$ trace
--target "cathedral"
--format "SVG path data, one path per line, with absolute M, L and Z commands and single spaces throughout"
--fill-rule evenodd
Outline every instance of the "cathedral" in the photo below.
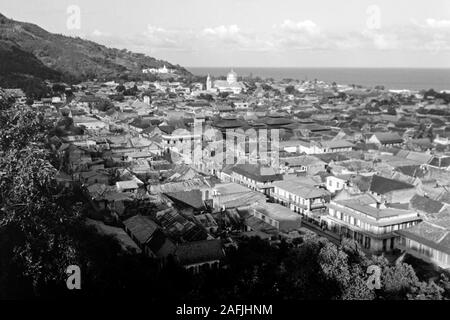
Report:
M 206 82 L 206 90 L 209 91 L 224 92 L 228 92 L 238 94 L 244 91 L 245 87 L 243 83 L 238 81 L 238 77 L 236 73 L 232 69 L 227 75 L 227 80 L 218 80 L 212 81 L 210 75 L 208 74 Z

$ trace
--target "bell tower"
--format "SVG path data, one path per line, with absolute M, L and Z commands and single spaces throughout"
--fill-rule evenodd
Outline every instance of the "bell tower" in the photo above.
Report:
M 210 75 L 208 74 L 206 81 L 206 90 L 209 91 L 210 91 L 212 87 L 212 83 Z

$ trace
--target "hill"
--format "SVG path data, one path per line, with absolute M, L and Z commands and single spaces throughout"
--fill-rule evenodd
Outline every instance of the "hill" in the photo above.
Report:
M 63 75 L 59 72 L 47 67 L 38 59 L 32 54 L 24 51 L 15 45 L 4 40 L 0 40 L 0 87 L 9 88 L 21 88 L 28 94 L 32 96 L 43 96 L 48 90 L 42 79 L 49 79 L 55 81 L 63 80 Z
M 34 24 L 24 22 L 20 22 L 7 18 L 0 13 L 0 49 L 3 58 L 6 57 L 8 61 L 16 60 L 8 55 L 12 53 L 19 53 L 19 61 L 23 62 L 33 70 L 29 72 L 30 76 L 51 77 L 57 77 L 61 75 L 66 81 L 73 80 L 82 80 L 95 78 L 104 79 L 109 79 L 120 76 L 127 75 L 140 75 L 142 68 L 161 67 L 165 64 L 169 68 L 176 69 L 178 73 L 189 75 L 188 71 L 182 67 L 138 53 L 134 53 L 124 49 L 122 50 L 107 47 L 88 40 L 51 33 Z M 21 69 L 18 63 L 14 63 L 15 67 L 7 72 L 14 73 L 17 68 Z M 0 73 L 6 72 L 3 68 L 7 67 L 7 62 L 0 65 Z M 22 69 L 19 73 L 23 76 L 26 71 Z M 35 59 L 42 63 L 40 65 Z

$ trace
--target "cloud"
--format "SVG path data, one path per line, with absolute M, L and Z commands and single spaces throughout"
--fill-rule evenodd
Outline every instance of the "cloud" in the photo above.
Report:
M 362 49 L 385 51 L 389 50 L 412 51 L 426 51 L 432 53 L 450 50 L 450 20 L 439 20 L 430 18 L 421 23 L 413 22 L 409 24 L 390 26 L 374 29 L 364 29 L 361 31 L 350 31 L 337 33 L 332 30 L 323 30 L 314 22 L 310 20 L 299 21 L 285 20 L 281 24 L 273 26 L 272 40 L 275 45 L 274 47 L 280 50 L 339 50 Z
M 92 36 L 97 37 L 109 37 L 110 35 L 111 34 L 107 33 L 101 31 L 97 29 L 96 29 L 92 32 Z
M 223 25 L 216 27 L 212 27 L 203 29 L 202 34 L 208 36 L 218 37 L 221 38 L 234 37 L 239 36 L 240 32 L 240 28 L 236 25 L 235 24 L 227 26 Z
M 412 21 L 410 25 L 394 26 L 386 28 L 382 31 L 385 35 L 389 35 L 389 40 L 394 49 L 409 51 L 427 51 L 433 53 L 450 50 L 450 20 L 438 20 L 430 18 L 423 23 Z
M 214 27 L 208 27 L 203 29 L 198 36 L 198 40 L 202 42 L 206 47 L 225 46 L 229 49 L 232 48 L 237 48 L 247 46 L 249 45 L 250 40 L 246 35 L 242 33 L 240 28 L 234 24 L 228 26 L 222 25 Z
M 435 53 L 443 51 L 450 51 L 450 20 L 442 20 L 429 18 L 419 22 L 415 21 L 402 25 L 385 26 L 375 29 L 351 30 L 345 31 L 325 30 L 312 20 L 295 21 L 288 19 L 274 25 L 268 30 L 255 31 L 250 29 L 244 29 L 236 24 L 212 26 L 208 26 L 198 30 L 188 29 L 169 29 L 158 26 L 150 25 L 140 34 L 118 37 L 95 29 L 90 36 L 107 45 L 120 47 L 147 53 L 159 51 L 164 52 L 176 51 L 191 52 L 222 50 L 229 52 L 239 51 L 256 52 L 272 52 L 277 53 L 301 51 L 330 50 L 348 51 L 361 49 L 365 50 L 388 51 L 422 51 L 430 53 Z
M 431 18 L 427 18 L 429 19 L 426 19 L 426 25 L 430 27 L 431 28 L 435 28 L 439 29 L 446 28 L 450 28 L 450 20 L 436 20 Z
M 188 30 L 171 30 L 156 26 L 148 25 L 146 31 L 141 35 L 143 36 L 141 40 L 154 48 L 162 49 L 186 50 L 191 47 L 189 41 L 193 37 L 192 33 Z
M 228 50 L 239 51 L 265 51 L 270 50 L 272 44 L 269 40 L 264 38 L 263 35 L 257 33 L 250 30 L 242 31 L 240 27 L 235 24 L 230 25 L 223 25 L 204 28 L 200 33 L 197 39 L 200 46 L 209 48 L 224 47 Z
M 296 22 L 289 20 L 284 20 L 282 24 L 279 26 L 275 26 L 275 29 L 276 28 L 294 33 L 300 33 L 304 34 L 305 33 L 311 36 L 318 35 L 320 34 L 320 29 L 317 25 L 317 24 L 310 20 L 308 20 Z
M 401 44 L 399 42 L 397 34 L 393 33 L 385 32 L 379 29 L 366 29 L 361 32 L 362 37 L 360 47 L 373 48 L 377 50 L 393 50 L 401 48 Z M 369 43 L 365 43 L 366 40 Z
M 322 32 L 318 25 L 314 22 L 310 20 L 298 21 L 298 22 L 290 20 L 285 20 L 279 25 L 275 25 L 273 26 L 271 35 L 272 41 L 279 50 L 293 49 L 294 50 L 320 50 L 328 48 L 331 44 L 330 40 L 326 34 Z

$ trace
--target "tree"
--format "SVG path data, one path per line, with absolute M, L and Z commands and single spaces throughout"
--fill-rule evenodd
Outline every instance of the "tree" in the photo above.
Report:
M 366 267 L 362 260 L 357 247 L 354 249 L 359 259 L 350 260 L 348 255 L 342 247 L 338 247 L 328 241 L 320 251 L 318 259 L 323 271 L 327 278 L 336 282 L 340 290 L 339 299 L 350 300 L 370 300 L 375 297 L 375 293 L 368 286 L 366 282 Z
M 387 110 L 387 114 L 391 115 L 395 115 L 397 114 L 396 110 L 394 106 L 389 106 Z
M 123 93 L 126 89 L 124 85 L 121 84 L 116 87 L 116 91 L 119 93 Z
M 114 109 L 114 105 L 111 101 L 106 99 L 102 99 L 99 103 L 96 103 L 95 108 L 99 110 L 100 111 L 105 112 L 111 109 Z
M 285 92 L 288 94 L 294 94 L 296 91 L 295 87 L 291 85 L 290 85 L 285 88 Z
M 49 297 L 58 297 L 74 294 L 65 289 L 66 267 L 73 264 L 80 266 L 83 271 L 83 285 L 86 289 L 81 295 L 98 295 L 117 294 L 122 289 L 128 294 L 141 294 L 146 291 L 145 285 L 151 285 L 158 272 L 153 262 L 132 254 L 125 253 L 115 239 L 100 235 L 95 229 L 85 226 L 83 214 L 84 207 L 79 194 L 61 188 L 56 181 L 55 158 L 45 146 L 45 119 L 37 113 L 32 116 L 28 111 L 22 110 L 2 112 L 1 132 L 8 140 L 0 145 L 3 154 L 0 158 L 0 285 L 0 298 Z M 29 125 L 26 131 L 17 124 Z
M 63 279 L 64 273 L 60 266 L 69 265 L 74 256 L 73 244 L 67 235 L 71 226 L 79 218 L 78 207 L 66 207 L 67 196 L 59 191 L 55 180 L 56 170 L 49 161 L 48 152 L 32 147 L 27 147 L 21 150 L 9 150 L 1 160 L 0 166 L 3 176 L 0 185 L 0 195 L 1 211 L 0 228 L 2 237 L 10 237 L 16 240 L 11 248 L 2 248 L 2 252 L 11 254 L 10 258 L 23 272 L 24 276 L 31 279 L 35 290 L 43 284 L 51 280 Z
M 220 92 L 218 95 L 219 97 L 223 99 L 227 98 L 230 94 L 230 92 Z
M 60 84 L 54 84 L 52 87 L 52 89 L 53 93 L 58 94 L 66 93 L 65 92 L 66 87 L 64 85 Z
M 11 104 L 7 104 L 6 109 L 0 115 L 0 150 L 5 151 L 12 149 L 17 149 L 19 150 L 30 144 L 37 143 L 42 143 L 45 139 L 47 130 L 52 126 L 47 120 L 42 113 L 37 113 L 34 111 L 27 109 L 14 109 L 10 108 Z
M 210 94 L 205 94 L 201 93 L 198 97 L 200 99 L 202 99 L 208 101 L 214 101 L 214 99 L 212 95 Z

